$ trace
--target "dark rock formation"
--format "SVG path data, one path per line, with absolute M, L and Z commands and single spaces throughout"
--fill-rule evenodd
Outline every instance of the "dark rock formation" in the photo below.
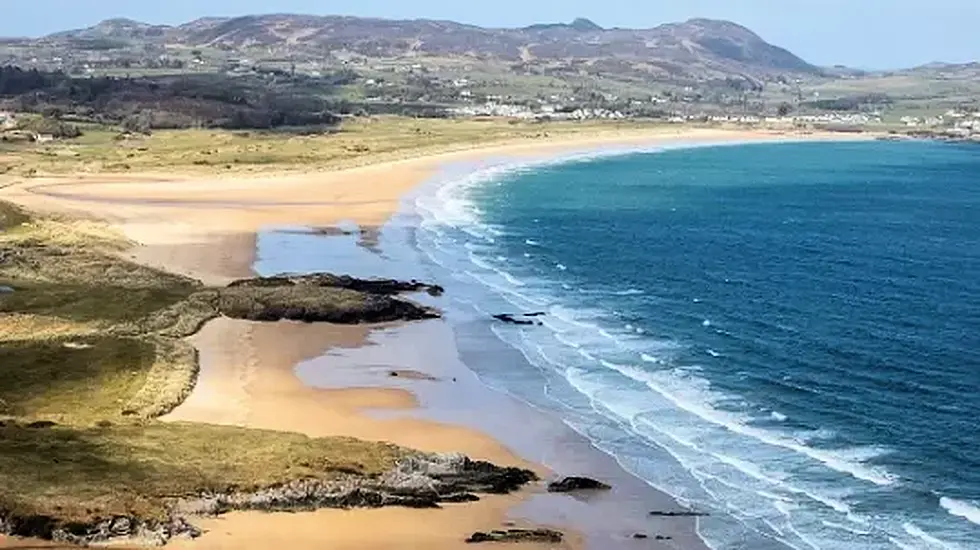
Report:
M 493 315 L 494 319 L 510 324 L 526 326 L 536 325 L 540 325 L 543 323 L 531 320 L 530 317 L 539 317 L 546 314 L 542 312 L 535 312 L 537 313 L 523 314 L 499 314 Z
M 51 428 L 58 425 L 56 422 L 43 420 L 41 421 L 37 421 L 27 424 L 27 428 L 32 429 L 44 429 Z
M 639 540 L 645 540 L 650 538 L 648 534 L 642 533 L 635 533 L 632 538 Z M 672 537 L 658 534 L 654 538 L 654 540 L 661 541 L 672 540 Z
M 308 322 L 324 322 L 342 324 L 372 323 L 405 320 L 420 320 L 440 317 L 435 310 L 404 300 L 387 295 L 373 294 L 358 291 L 310 286 L 271 286 L 265 287 L 257 285 L 223 288 L 218 292 L 217 309 L 220 314 L 233 318 L 261 321 L 290 320 Z
M 425 291 L 435 296 L 444 292 L 441 287 L 415 281 L 379 280 L 367 280 L 324 273 L 305 275 L 286 275 L 238 280 L 217 291 L 216 308 L 219 313 L 228 317 L 260 321 L 288 320 L 348 324 L 427 319 L 440 316 L 435 310 L 395 297 L 397 293 Z
M 438 381 L 438 378 L 422 372 L 411 370 L 406 370 L 395 370 L 389 371 L 388 376 L 392 378 L 402 378 L 415 381 Z
M 561 543 L 563 540 L 563 534 L 557 531 L 546 529 L 509 529 L 505 531 L 497 530 L 486 532 L 475 532 L 464 542 L 471 543 L 484 543 L 488 542 L 499 543 Z
M 691 511 L 653 511 L 649 512 L 649 516 L 662 517 L 705 517 L 709 515 L 709 514 L 701 512 Z
M 137 542 L 142 546 L 161 546 L 167 543 L 170 539 L 181 536 L 195 538 L 202 534 L 201 530 L 181 518 L 175 518 L 165 521 L 145 521 L 138 518 L 119 516 L 103 520 L 90 524 L 78 524 L 60 525 L 55 519 L 45 516 L 35 516 L 15 518 L 0 513 L 0 535 L 5 535 L 38 538 L 81 546 L 86 546 L 118 540 L 128 540 Z
M 558 481 L 554 482 L 548 484 L 548 492 L 561 493 L 588 490 L 608 490 L 612 488 L 608 485 L 595 479 L 584 477 L 573 476 L 563 478 Z
M 445 291 L 441 286 L 423 283 L 415 280 L 409 281 L 401 281 L 390 279 L 360 279 L 345 275 L 341 276 L 325 273 L 315 273 L 306 275 L 294 275 L 284 274 L 271 277 L 247 279 L 232 282 L 228 287 L 270 287 L 293 286 L 312 286 L 344 289 L 375 294 L 391 295 L 407 292 L 419 292 L 424 291 L 434 296 L 439 296 Z

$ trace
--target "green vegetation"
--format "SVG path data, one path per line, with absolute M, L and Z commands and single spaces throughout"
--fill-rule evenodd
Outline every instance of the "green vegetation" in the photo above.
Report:
M 81 136 L 81 131 L 77 126 L 55 119 L 44 116 L 36 116 L 34 117 L 28 117 L 17 126 L 17 130 L 37 135 L 46 135 L 58 139 L 72 139 Z
M 392 446 L 344 438 L 312 439 L 303 435 L 191 424 L 108 425 L 85 428 L 59 426 L 35 427 L 8 421 L 0 424 L 0 471 L 4 471 L 4 482 L 0 488 L 0 508 L 21 517 L 44 516 L 56 518 L 59 523 L 90 522 L 118 515 L 148 519 L 165 519 L 169 498 L 235 489 L 249 491 L 298 479 L 331 479 L 343 474 L 377 475 L 391 468 L 404 451 Z
M 113 77 L 77 78 L 61 72 L 43 72 L 36 69 L 24 70 L 15 66 L 2 66 L 0 70 L 0 98 L 6 98 L 0 105 L 22 112 L 44 114 L 86 123 L 119 124 L 140 116 L 144 117 L 146 126 L 152 128 L 196 128 L 265 129 L 283 127 L 332 127 L 340 121 L 324 98 L 336 84 L 333 79 L 282 75 L 254 76 L 235 78 L 219 74 L 162 76 L 149 78 L 119 78 Z M 59 137 L 77 137 L 78 129 L 55 120 L 44 119 L 37 133 L 55 134 Z
M 0 379 L 4 382 L 0 389 L 0 414 L 33 420 L 47 420 L 65 424 L 92 425 L 101 420 L 118 419 L 123 405 L 145 385 L 148 373 L 155 360 L 155 347 L 146 340 L 108 336 L 83 336 L 72 338 L 55 338 L 3 341 L 0 347 Z
M 60 284 L 0 278 L 0 284 L 11 288 L 15 291 L 5 295 L 0 303 L 0 313 L 30 312 L 35 315 L 50 316 L 78 322 L 101 322 L 108 326 L 137 322 L 158 311 L 188 298 L 195 289 L 188 285 L 159 288 L 133 288 L 111 285 L 100 285 L 96 282 Z
M 20 209 L 8 203 L 0 202 L 0 231 L 5 231 L 19 226 L 29 221 L 29 217 Z
M 665 128 L 650 122 L 609 121 L 536 123 L 489 119 L 446 120 L 442 119 L 415 119 L 400 117 L 348 119 L 339 131 L 323 135 L 296 136 L 270 132 L 235 132 L 207 130 L 156 131 L 150 136 L 119 140 L 117 131 L 96 127 L 86 128 L 83 137 L 70 142 L 8 147 L 5 162 L 8 167 L 8 176 L 32 176 L 116 172 L 159 172 L 196 174 L 301 171 L 305 172 L 343 168 L 430 153 L 471 148 L 516 140 L 533 141 L 564 135 L 600 135 L 640 129 Z

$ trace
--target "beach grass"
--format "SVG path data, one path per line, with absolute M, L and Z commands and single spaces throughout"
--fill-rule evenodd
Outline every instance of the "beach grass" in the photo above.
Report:
M 101 420 L 121 420 L 124 405 L 145 385 L 148 372 L 154 361 L 155 349 L 152 343 L 138 339 L 107 336 L 71 337 L 16 340 L 4 340 L 0 346 L 0 404 L 0 414 L 33 420 L 48 420 L 66 424 L 92 425 Z
M 494 119 L 418 119 L 402 117 L 348 118 L 337 132 L 311 135 L 264 131 L 184 130 L 160 130 L 149 136 L 135 136 L 119 139 L 118 132 L 109 128 L 87 128 L 85 134 L 77 139 L 41 145 L 27 144 L 8 150 L 5 154 L 6 177 L 30 177 L 50 175 L 113 173 L 230 174 L 337 169 L 406 158 L 422 154 L 465 149 L 501 142 L 544 140 L 559 135 L 593 135 L 659 127 L 656 123 L 629 121 L 537 122 Z
M 123 323 L 138 322 L 151 314 L 186 299 L 195 289 L 189 286 L 132 288 L 127 286 L 74 283 L 35 281 L 24 278 L 0 278 L 0 283 L 15 290 L 0 300 L 0 313 L 27 313 L 82 323 L 99 322 L 108 327 Z
M 17 227 L 29 221 L 29 217 L 22 210 L 11 204 L 0 202 L 0 231 L 7 231 Z
M 62 523 L 83 523 L 116 516 L 164 519 L 172 499 L 233 490 L 254 490 L 300 479 L 330 479 L 342 474 L 375 476 L 389 469 L 406 452 L 394 446 L 342 438 L 315 439 L 296 434 L 184 423 L 135 425 L 103 425 L 86 428 L 34 425 L 5 421 L 0 429 L 0 471 L 4 471 L 4 482 L 0 488 L 0 508 L 20 517 L 48 516 Z

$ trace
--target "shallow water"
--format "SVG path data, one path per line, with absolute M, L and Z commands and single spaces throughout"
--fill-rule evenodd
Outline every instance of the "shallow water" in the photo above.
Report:
M 453 297 L 448 309 L 465 362 L 488 383 L 522 399 L 554 411 L 642 479 L 713 515 L 702 523 L 702 533 L 716 548 L 980 548 L 980 392 L 980 149 L 939 143 L 873 143 L 764 144 L 674 150 L 511 170 L 504 166 L 472 175 L 450 171 L 412 199 L 420 230 L 408 233 L 432 273 Z M 487 323 L 490 313 L 547 310 L 546 326 L 521 328 Z M 522 357 L 503 365 L 484 337 L 488 330 Z

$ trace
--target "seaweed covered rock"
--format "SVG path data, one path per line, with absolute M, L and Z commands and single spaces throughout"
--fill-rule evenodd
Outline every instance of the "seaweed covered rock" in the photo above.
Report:
M 255 285 L 230 287 L 220 290 L 217 299 L 217 312 L 228 317 L 258 321 L 272 321 L 287 320 L 344 324 L 372 323 L 402 320 L 419 320 L 439 317 L 435 310 L 387 295 L 368 293 L 344 289 L 306 285 L 268 286 Z
M 238 280 L 219 290 L 216 307 L 219 313 L 228 317 L 260 321 L 292 320 L 310 322 L 326 322 L 344 324 L 369 323 L 402 320 L 418 320 L 439 317 L 435 310 L 395 297 L 398 293 L 425 291 L 435 295 L 443 293 L 441 287 L 413 281 L 400 281 L 388 279 L 361 279 L 324 273 L 316 273 L 305 275 L 284 275 Z
M 548 492 L 563 493 L 581 491 L 610 490 L 610 486 L 600 481 L 588 477 L 570 476 L 548 484 Z
M 315 273 L 304 275 L 294 275 L 284 274 L 270 277 L 245 279 L 232 282 L 228 287 L 272 287 L 295 286 L 311 286 L 344 289 L 376 294 L 392 295 L 407 292 L 420 292 L 424 291 L 434 296 L 440 295 L 445 291 L 441 286 L 423 283 L 415 280 L 407 281 L 400 281 L 392 279 L 360 279 L 345 275 L 340 276 L 327 273 Z
M 557 531 L 546 529 L 510 529 L 506 530 L 497 530 L 486 532 L 474 532 L 465 542 L 470 544 L 479 543 L 550 543 L 555 544 L 563 542 L 563 534 Z

